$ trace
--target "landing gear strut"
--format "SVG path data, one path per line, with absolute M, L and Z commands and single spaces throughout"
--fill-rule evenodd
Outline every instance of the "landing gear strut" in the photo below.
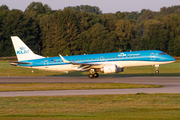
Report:
M 159 73 L 158 69 L 159 65 L 155 65 L 156 69 L 155 73 L 158 74 Z
M 99 74 L 93 69 L 90 70 L 90 74 L 88 76 L 89 78 L 98 78 L 99 77 Z M 95 73 L 94 72 L 95 72 Z M 94 73 L 94 74 L 93 74 Z

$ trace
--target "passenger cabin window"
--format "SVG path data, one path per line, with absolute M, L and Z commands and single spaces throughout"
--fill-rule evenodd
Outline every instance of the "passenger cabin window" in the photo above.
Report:
M 92 59 L 95 60 L 95 58 Z

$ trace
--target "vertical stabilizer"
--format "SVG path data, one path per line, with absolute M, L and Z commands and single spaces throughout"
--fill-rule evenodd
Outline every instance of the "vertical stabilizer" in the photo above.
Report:
M 18 61 L 30 60 L 37 59 L 45 58 L 41 56 L 33 53 L 25 43 L 17 36 L 11 36 L 12 42 L 16 53 L 17 59 L 18 57 Z

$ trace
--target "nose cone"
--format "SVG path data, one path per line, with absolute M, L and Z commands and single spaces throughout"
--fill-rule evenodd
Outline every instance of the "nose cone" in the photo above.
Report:
M 168 55 L 167 60 L 173 62 L 175 62 L 175 59 L 172 57 Z

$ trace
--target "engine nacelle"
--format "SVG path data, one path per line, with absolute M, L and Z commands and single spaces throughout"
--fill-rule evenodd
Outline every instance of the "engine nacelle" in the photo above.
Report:
M 112 64 L 113 65 L 105 65 L 102 69 L 101 67 L 101 72 L 104 72 L 105 74 L 110 73 L 116 73 L 117 69 L 117 66 Z
M 101 67 L 100 71 L 106 73 L 104 74 L 112 73 L 123 72 L 124 70 L 124 68 L 120 68 L 116 66 L 118 65 L 110 64 L 112 65 L 105 65 L 102 69 Z

